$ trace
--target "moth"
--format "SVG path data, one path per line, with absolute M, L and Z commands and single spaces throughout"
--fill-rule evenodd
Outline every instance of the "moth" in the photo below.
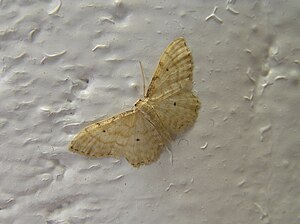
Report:
M 185 131 L 194 124 L 198 116 L 198 112 L 200 108 L 200 102 L 193 92 L 193 63 L 191 53 L 185 42 L 184 38 L 178 38 L 171 43 L 165 50 L 160 58 L 159 62 L 150 84 L 143 98 L 138 100 L 132 109 L 101 121 L 96 122 L 84 128 L 74 137 L 69 146 L 70 151 L 89 157 L 112 157 L 117 158 L 124 157 L 132 166 L 137 167 L 155 162 L 159 157 L 163 149 L 179 134 Z

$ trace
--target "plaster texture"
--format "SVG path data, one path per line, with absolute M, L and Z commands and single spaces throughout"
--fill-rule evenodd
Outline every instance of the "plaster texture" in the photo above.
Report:
M 300 50 L 299 46 L 300 26 L 300 2 L 296 0 L 278 1 L 215 0 L 211 1 L 199 0 L 182 1 L 94 0 L 81 1 L 63 0 L 14 0 L 0 0 L 0 7 L 0 223 L 7 224 L 39 223 L 52 224 L 136 223 L 245 224 L 300 224 L 300 96 Z M 170 162 L 170 154 L 165 150 L 157 163 L 137 169 L 132 167 L 123 159 L 90 159 L 70 153 L 67 149 L 69 142 L 78 131 L 87 124 L 129 109 L 142 95 L 143 85 L 139 61 L 143 63 L 147 86 L 151 78 L 161 53 L 170 42 L 181 35 L 185 38 L 192 52 L 195 66 L 194 72 L 195 88 L 202 104 L 199 118 L 193 128 L 172 143 L 173 166 Z

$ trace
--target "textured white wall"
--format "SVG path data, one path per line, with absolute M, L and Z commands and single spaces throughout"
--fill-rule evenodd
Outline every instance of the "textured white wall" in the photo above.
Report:
M 45 223 L 50 224 L 73 223 L 209 223 L 231 223 L 250 224 L 254 223 L 295 224 L 300 222 L 300 205 L 299 201 L 300 185 L 300 140 L 299 136 L 300 126 L 300 72 L 299 25 L 300 5 L 298 0 L 283 1 L 198 1 L 140 1 L 118 0 L 114 1 L 30 0 L 0 0 L 0 100 L 1 104 L 0 111 L 0 223 Z M 134 102 L 142 96 L 142 80 L 138 60 L 142 61 L 148 82 L 163 50 L 172 40 L 180 36 L 185 37 L 194 57 L 195 68 L 194 72 L 195 88 L 202 102 L 202 107 L 198 121 L 191 130 L 172 143 L 174 163 L 170 164 L 168 151 L 164 152 L 157 163 L 138 169 L 133 168 L 123 159 L 89 159 L 67 152 L 67 145 L 77 131 L 90 122 L 131 108 Z M 208 17 L 217 5 L 216 17 Z

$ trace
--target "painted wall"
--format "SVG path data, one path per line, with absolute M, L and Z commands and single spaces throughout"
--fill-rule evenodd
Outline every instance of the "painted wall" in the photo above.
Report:
M 299 29 L 300 2 L 296 0 L 278 1 L 191 0 L 187 1 L 90 0 L 86 1 L 58 0 L 51 1 L 15 0 L 0 0 L 0 161 L 0 223 L 45 223 L 49 224 L 74 223 L 196 223 L 228 223 L 250 224 L 254 223 L 295 224 L 300 222 L 300 169 L 300 96 L 300 69 Z M 161 53 L 172 40 L 180 36 L 185 37 L 193 55 L 195 66 L 194 73 L 195 89 L 202 103 L 199 119 L 193 128 L 172 143 L 173 165 L 167 151 L 163 152 L 158 162 L 138 169 L 133 168 L 123 159 L 89 159 L 68 152 L 67 147 L 74 135 L 84 126 L 94 121 L 129 109 L 143 95 L 143 85 L 139 61 L 143 64 L 147 85 L 151 78 Z

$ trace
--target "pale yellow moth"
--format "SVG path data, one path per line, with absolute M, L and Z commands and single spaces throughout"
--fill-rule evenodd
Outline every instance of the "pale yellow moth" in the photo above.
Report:
M 150 164 L 158 159 L 163 148 L 169 144 L 176 136 L 186 130 L 196 121 L 200 107 L 200 103 L 198 99 L 192 92 L 193 84 L 193 65 L 191 53 L 187 46 L 184 38 L 178 38 L 171 43 L 166 49 L 161 57 L 148 89 L 143 99 L 139 99 L 131 110 L 119 114 L 110 118 L 96 122 L 86 127 L 79 132 L 72 141 L 68 150 L 90 157 L 115 157 L 113 158 L 125 157 L 129 163 L 135 167 L 146 164 Z

